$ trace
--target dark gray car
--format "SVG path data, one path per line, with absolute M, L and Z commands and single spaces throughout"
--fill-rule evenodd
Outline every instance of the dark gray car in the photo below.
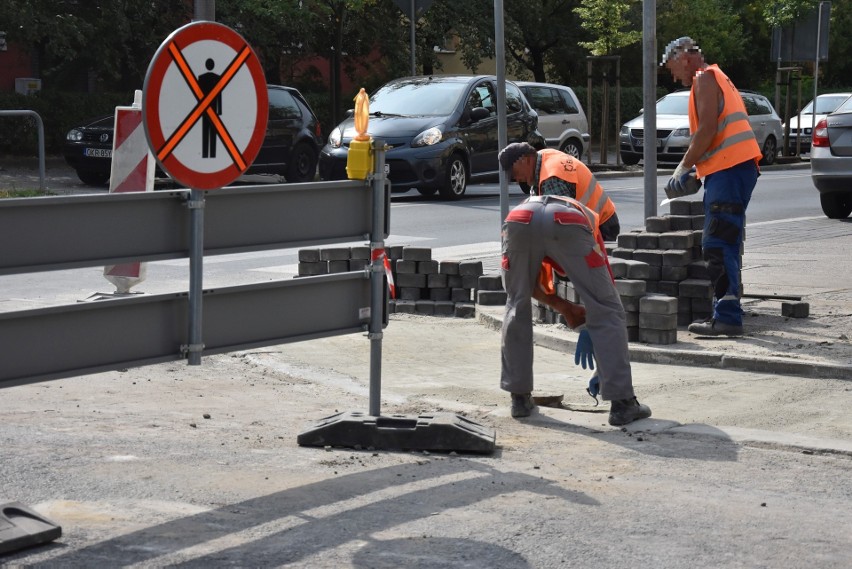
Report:
M 447 75 L 408 77 L 394 80 L 384 85 L 371 95 L 369 105 L 370 114 L 367 133 L 374 138 L 383 140 L 389 147 L 386 160 L 393 192 L 401 192 L 416 188 L 422 195 L 433 195 L 437 190 L 444 199 L 458 199 L 463 196 L 470 181 L 498 177 L 498 130 L 496 77 Z M 341 122 L 331 133 L 320 154 L 319 173 L 323 180 L 345 179 L 349 144 L 355 135 L 354 119 L 350 117 Z M 506 81 L 506 114 L 508 142 L 529 141 L 531 136 L 536 136 L 537 116 L 515 84 Z

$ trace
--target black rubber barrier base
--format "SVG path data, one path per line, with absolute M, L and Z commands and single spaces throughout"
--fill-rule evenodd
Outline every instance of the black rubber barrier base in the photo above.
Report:
M 61 527 L 50 521 L 21 503 L 17 502 L 11 502 L 0 505 L 0 555 L 26 548 L 50 542 L 60 537 L 62 533 Z
M 297 439 L 298 445 L 307 446 L 356 447 L 365 449 L 449 451 L 484 454 L 490 454 L 494 452 L 496 435 L 494 431 L 464 417 L 448 413 L 421 414 L 417 416 L 395 415 L 375 417 L 361 412 L 343 412 L 321 419 L 313 426 L 299 434 Z

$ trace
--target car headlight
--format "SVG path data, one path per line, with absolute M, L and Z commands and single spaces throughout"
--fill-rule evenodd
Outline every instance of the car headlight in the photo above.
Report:
M 339 127 L 335 127 L 329 135 L 328 140 L 329 145 L 333 148 L 340 148 L 342 141 L 342 135 L 341 131 Z
M 629 127 L 625 126 L 622 126 L 620 130 L 620 135 L 624 137 L 630 136 L 629 135 L 629 131 L 630 131 Z
M 73 129 L 67 133 L 66 138 L 67 140 L 76 142 L 83 140 L 83 132 L 77 129 Z
M 436 127 L 432 127 L 422 132 L 415 137 L 410 145 L 413 147 L 429 146 L 440 142 L 442 138 L 442 132 L 440 128 Z
M 689 128 L 680 128 L 672 131 L 671 136 L 676 137 L 689 137 L 690 135 Z

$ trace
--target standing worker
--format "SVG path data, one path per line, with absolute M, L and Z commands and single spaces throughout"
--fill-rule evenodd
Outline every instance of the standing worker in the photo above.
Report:
M 758 163 L 762 155 L 748 120 L 748 115 L 738 90 L 716 64 L 710 65 L 706 63 L 699 47 L 688 37 L 681 37 L 669 43 L 662 58 L 661 66 L 665 66 L 676 80 L 690 87 L 689 120 L 692 137 L 691 144 L 665 188 L 669 198 L 695 193 L 699 187 L 689 178 L 704 178 L 705 195 L 703 200 L 705 216 L 702 241 L 703 254 L 714 291 L 714 308 L 710 320 L 691 323 L 687 329 L 695 334 L 713 336 L 739 336 L 743 334 L 742 307 L 739 299 L 741 292 L 741 251 L 746 210 L 759 175 Z
M 585 308 L 561 299 L 566 305 L 566 321 L 571 328 L 586 327 L 580 331 L 575 361 L 592 362 L 597 359 L 602 399 L 612 401 L 609 419 L 610 425 L 622 425 L 651 416 L 651 408 L 638 402 L 634 393 L 629 359 L 625 313 L 611 275 L 597 214 L 578 200 L 559 195 L 534 195 L 509 212 L 502 229 L 502 275 L 507 297 L 501 344 L 501 388 L 511 393 L 513 418 L 528 416 L 534 406 L 531 395 L 533 388 L 533 351 L 532 298 L 539 289 L 538 275 L 543 261 L 548 260 L 556 271 L 568 277 L 583 300 Z M 502 168 L 511 172 L 513 180 L 532 183 L 537 151 L 526 143 L 509 144 L 500 152 L 499 161 Z M 600 358 L 594 358 L 593 345 L 598 345 Z

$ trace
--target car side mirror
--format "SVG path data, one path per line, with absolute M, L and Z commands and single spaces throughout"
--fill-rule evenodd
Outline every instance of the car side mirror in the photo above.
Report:
M 491 116 L 489 111 L 483 107 L 478 107 L 470 110 L 470 118 L 471 122 L 477 122 Z

